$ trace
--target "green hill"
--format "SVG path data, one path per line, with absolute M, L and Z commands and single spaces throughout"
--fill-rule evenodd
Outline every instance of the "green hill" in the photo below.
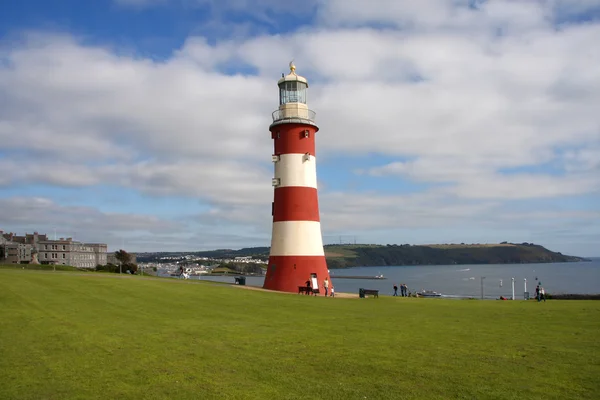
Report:
M 448 244 L 414 245 L 405 244 L 399 245 L 370 245 L 366 244 L 348 245 L 325 245 L 325 252 L 329 268 L 333 269 L 360 266 L 434 265 L 473 264 L 502 264 L 566 262 L 587 261 L 583 258 L 565 255 L 559 252 L 550 251 L 542 246 L 531 243 L 525 243 L 517 244 L 504 242 L 499 244 Z M 235 250 L 231 249 L 225 249 L 188 253 L 199 257 L 220 258 L 232 258 L 246 256 L 251 256 L 256 259 L 268 260 L 270 247 L 254 247 Z M 147 256 L 138 254 L 138 260 L 147 260 Z M 163 256 L 170 253 L 153 253 Z
M 564 255 L 558 252 L 550 251 L 542 246 L 529 243 L 515 244 L 503 243 L 501 244 L 462 244 L 430 245 L 390 245 L 382 246 L 348 245 L 344 246 L 336 245 L 325 246 L 325 250 L 329 268 L 341 268 L 359 266 L 429 265 L 476 264 L 502 264 L 567 262 L 584 261 L 585 259 L 578 257 Z

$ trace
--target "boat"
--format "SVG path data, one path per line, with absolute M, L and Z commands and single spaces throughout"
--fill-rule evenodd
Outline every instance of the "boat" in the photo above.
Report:
M 441 297 L 442 295 L 443 294 L 434 291 L 428 290 L 423 290 L 415 294 L 419 297 Z
M 380 275 L 376 275 L 375 278 L 376 279 L 385 279 L 383 275 L 384 274 L 378 274 Z

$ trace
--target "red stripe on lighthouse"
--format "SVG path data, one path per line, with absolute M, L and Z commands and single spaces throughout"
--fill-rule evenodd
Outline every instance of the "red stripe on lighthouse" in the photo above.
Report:
M 318 129 L 314 126 L 301 124 L 283 124 L 281 125 L 277 125 L 271 128 L 272 136 L 274 140 L 275 154 L 303 154 L 308 153 L 311 155 L 316 156 L 314 136 Z M 308 132 L 308 137 L 306 137 L 306 132 Z
M 320 221 L 319 214 L 318 198 L 317 189 L 308 187 L 281 187 L 274 190 L 274 203 L 273 222 L 286 221 Z

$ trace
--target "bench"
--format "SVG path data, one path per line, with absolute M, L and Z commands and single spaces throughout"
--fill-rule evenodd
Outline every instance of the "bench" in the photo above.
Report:
M 379 290 L 369 289 L 362 289 L 364 295 L 373 295 L 373 296 L 378 298 L 378 294 Z
M 309 294 L 312 290 L 312 288 L 304 286 L 298 286 L 298 294 L 305 293 L 305 294 Z
M 298 286 L 298 294 L 304 293 L 307 294 L 312 294 L 316 295 L 320 293 L 319 290 L 320 289 L 312 289 L 311 287 L 303 286 Z

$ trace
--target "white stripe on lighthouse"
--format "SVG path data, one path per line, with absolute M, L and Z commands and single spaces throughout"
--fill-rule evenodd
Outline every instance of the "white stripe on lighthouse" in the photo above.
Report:
M 280 179 L 278 187 L 296 186 L 305 187 L 317 188 L 316 159 L 314 156 L 301 154 L 281 154 L 278 162 L 275 162 L 275 170 L 274 177 Z
M 312 221 L 282 221 L 273 223 L 272 238 L 270 253 L 271 256 L 324 256 L 324 249 L 322 240 L 320 222 Z

